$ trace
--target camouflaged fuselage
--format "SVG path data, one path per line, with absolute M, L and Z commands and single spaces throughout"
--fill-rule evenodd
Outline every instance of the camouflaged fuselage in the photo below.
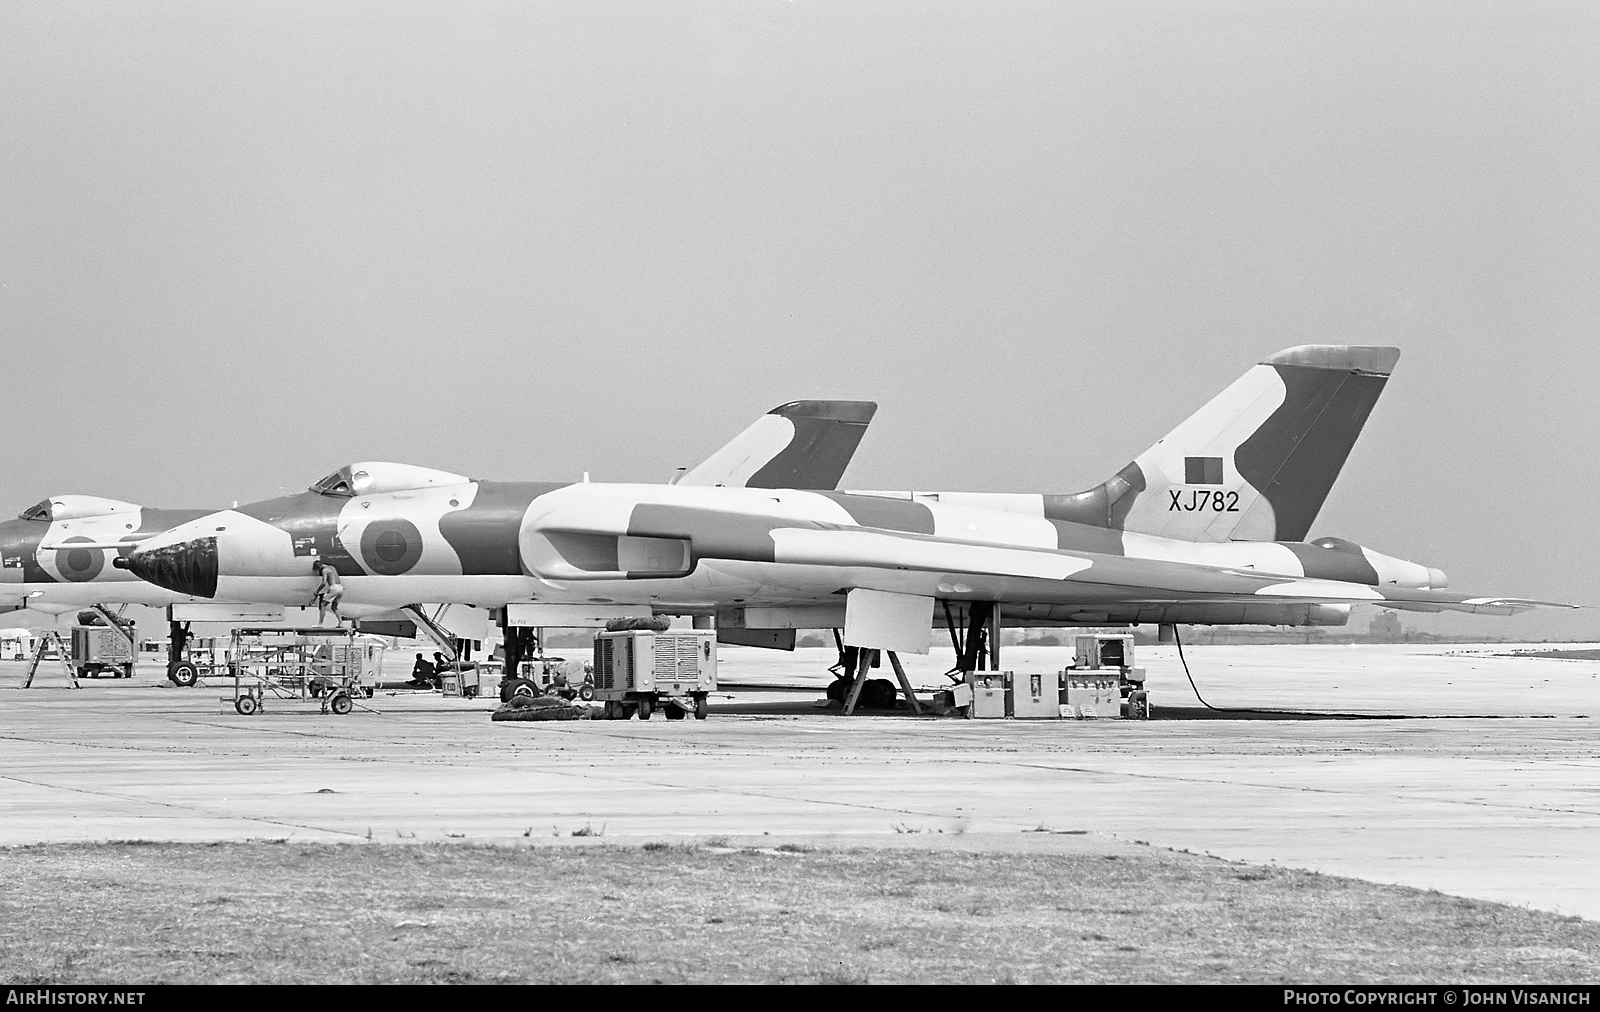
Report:
M 145 582 L 132 573 L 112 566 L 113 557 L 129 555 L 140 540 L 209 514 L 208 510 L 164 510 L 84 496 L 57 496 L 30 511 L 33 515 L 0 522 L 0 609 L 26 608 L 56 613 L 102 604 L 128 603 L 161 606 L 188 598 Z M 87 542 L 98 544 L 127 541 L 124 549 L 55 547 Z
M 314 559 L 334 566 L 342 578 L 345 606 L 378 610 L 422 602 L 498 606 L 512 602 L 645 603 L 663 611 L 805 604 L 858 585 L 957 600 L 1015 599 L 1050 605 L 1168 604 L 1174 597 L 1227 604 L 1293 577 L 1379 585 L 1384 576 L 1360 550 L 1273 543 L 1190 543 L 1002 510 L 890 497 L 800 491 L 590 483 L 586 484 L 470 482 L 353 497 L 305 493 L 216 513 L 153 540 L 130 559 L 140 574 L 186 593 L 223 600 L 304 605 L 315 591 Z M 1067 578 L 1091 569 L 1109 578 Z

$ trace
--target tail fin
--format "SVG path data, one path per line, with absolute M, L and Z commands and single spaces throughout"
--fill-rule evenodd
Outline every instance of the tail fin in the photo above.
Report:
M 1045 497 L 1046 517 L 1192 541 L 1301 541 L 1316 517 L 1398 359 L 1397 348 L 1311 345 L 1282 350 L 1254 367 L 1106 483 L 1078 495 Z
M 678 479 L 675 484 L 835 490 L 878 407 L 875 402 L 809 400 L 786 403 L 761 416 L 737 437 Z

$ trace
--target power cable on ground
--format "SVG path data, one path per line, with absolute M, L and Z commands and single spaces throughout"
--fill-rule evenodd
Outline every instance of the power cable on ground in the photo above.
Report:
M 1171 626 L 1173 633 L 1174 640 L 1186 676 L 1197 699 L 1205 708 L 1218 712 L 1245 712 L 1221 708 L 1212 705 L 1201 696 L 1194 681 L 1185 657 L 1177 624 L 1175 623 Z
M 1214 706 L 1204 699 L 1198 690 L 1187 663 L 1177 626 L 1174 622 L 1172 626 L 1174 640 L 1183 669 L 1196 698 L 1208 710 L 1221 713 L 1255 713 L 1307 717 L 1328 718 L 1370 716 L 1370 715 L 1345 714 L 1295 710 L 1256 708 L 1227 708 Z

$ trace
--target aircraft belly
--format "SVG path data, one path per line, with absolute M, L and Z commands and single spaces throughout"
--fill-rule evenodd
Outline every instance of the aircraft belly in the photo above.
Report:
M 309 603 L 318 583 L 313 577 L 242 576 L 220 574 L 217 580 L 217 588 L 213 601 L 303 606 Z
M 418 603 L 441 604 L 468 604 L 486 608 L 499 607 L 514 601 L 544 600 L 540 582 L 530 577 L 498 575 L 401 575 L 397 576 L 354 577 L 344 579 L 345 594 L 342 601 L 363 605 L 392 608 Z M 310 597 L 309 589 L 301 603 Z
M 537 580 L 536 597 L 540 602 L 598 604 L 612 603 L 711 608 L 743 601 L 761 593 L 765 588 L 760 578 L 771 566 L 718 559 L 715 563 L 701 562 L 689 576 L 660 579 L 559 581 L 555 580 Z
M 1245 593 L 1213 593 L 1152 588 L 1111 586 L 1065 579 L 972 574 L 960 572 L 943 573 L 875 567 L 847 567 L 777 564 L 764 567 L 771 571 L 767 581 L 743 603 L 792 603 L 798 601 L 817 603 L 837 600 L 840 588 L 865 589 L 898 594 L 961 600 L 991 600 L 1045 604 L 1088 605 L 1164 603 L 1195 601 L 1223 603 L 1259 603 L 1261 598 Z
M 30 584 L 22 586 L 24 607 L 40 610 L 50 607 L 71 608 L 86 608 L 98 604 L 134 604 L 150 606 L 161 606 L 189 599 L 141 580 L 114 580 L 80 583 Z M 36 593 L 34 597 L 25 596 Z

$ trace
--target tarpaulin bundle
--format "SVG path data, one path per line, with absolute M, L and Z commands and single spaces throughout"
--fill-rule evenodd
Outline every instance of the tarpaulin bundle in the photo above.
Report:
M 628 631 L 641 631 L 664 632 L 670 627 L 670 619 L 665 616 L 653 616 L 649 618 L 628 618 L 614 619 L 607 622 L 605 628 L 607 632 Z
M 526 696 L 518 695 L 495 710 L 491 716 L 492 721 L 537 721 L 590 719 L 589 709 L 550 696 Z

